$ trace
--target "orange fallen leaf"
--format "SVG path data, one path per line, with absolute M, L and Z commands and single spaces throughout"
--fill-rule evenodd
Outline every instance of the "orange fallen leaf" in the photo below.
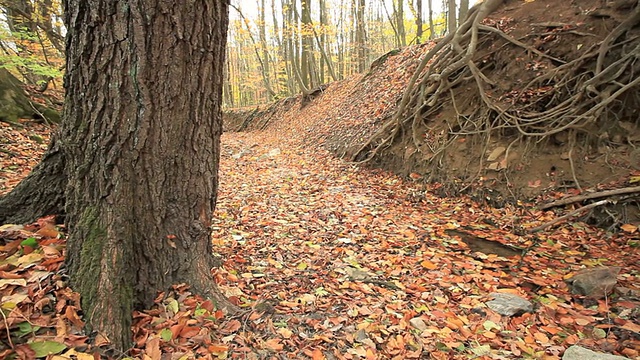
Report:
M 630 348 L 626 348 L 621 351 L 621 353 L 624 355 L 629 358 L 637 358 L 640 354 L 640 353 L 638 350 Z
M 633 332 L 640 333 L 640 325 L 636 323 L 629 321 L 628 321 L 622 326 L 621 326 L 622 328 Z
M 424 260 L 419 264 L 425 268 L 429 270 L 433 270 L 437 268 L 437 265 L 432 262 L 428 260 Z
M 239 321 L 235 319 L 230 321 L 229 321 L 223 329 L 220 330 L 224 333 L 232 333 L 240 329 L 241 325 L 240 321 Z
M 145 347 L 145 354 L 152 360 L 161 360 L 161 353 L 159 345 L 160 343 L 160 338 L 155 337 L 148 340 Z
M 639 229 L 638 228 L 636 225 L 630 224 L 624 224 L 619 227 L 626 232 L 631 233 L 635 232 Z
M 311 355 L 312 360 L 324 360 L 325 358 L 325 357 L 321 350 L 316 348 L 317 349 L 314 349 Z
M 590 322 L 589 320 L 582 318 L 576 318 L 575 321 L 575 323 L 579 325 L 584 326 L 588 325 Z
M 579 335 L 572 334 L 565 338 L 565 343 L 570 344 L 568 345 L 573 345 L 579 342 L 580 340 L 581 339 L 577 336 Z
M 229 349 L 230 348 L 226 345 L 216 344 L 212 344 L 207 347 L 208 351 L 215 354 L 221 354 L 228 351 Z
M 191 326 L 185 326 L 180 333 L 180 336 L 184 338 L 191 338 L 195 336 L 200 332 L 200 328 L 199 327 Z
M 285 327 L 277 329 L 277 333 L 281 335 L 283 338 L 288 339 L 293 335 L 293 332 L 289 329 Z
M 67 306 L 65 310 L 65 316 L 72 324 L 80 329 L 84 327 L 84 323 L 77 314 L 76 309 L 74 306 Z
M 36 234 L 41 236 L 44 237 L 54 238 L 59 236 L 59 232 L 55 227 L 55 226 L 51 224 L 48 224 L 36 232 Z
M 257 312 L 255 311 L 251 313 L 249 317 L 249 320 L 253 321 L 259 319 L 262 315 L 264 313 L 260 312 Z
M 549 343 L 549 339 L 544 333 L 540 332 L 537 332 L 533 334 L 535 339 L 542 344 L 546 344 Z
M 377 360 L 377 357 L 371 348 L 367 348 L 366 353 L 366 360 Z
M 279 351 L 283 350 L 284 347 L 282 343 L 281 345 L 281 339 L 275 338 L 273 338 L 266 341 L 265 340 L 265 345 L 269 348 L 274 351 Z
M 496 333 L 489 331 L 484 331 L 482 334 L 483 336 L 487 338 L 492 339 L 496 338 Z
M 559 328 L 551 325 L 544 325 L 546 326 L 541 326 L 540 329 L 545 331 L 550 334 L 553 335 L 557 334 L 563 330 Z

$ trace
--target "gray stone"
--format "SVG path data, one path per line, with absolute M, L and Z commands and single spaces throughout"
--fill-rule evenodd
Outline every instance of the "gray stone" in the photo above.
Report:
M 572 277 L 566 280 L 572 293 L 598 299 L 604 298 L 612 292 L 617 283 L 617 276 L 621 269 L 620 267 L 600 267 L 598 268 L 582 270 Z
M 517 295 L 506 293 L 493 293 L 489 294 L 495 299 L 485 303 L 492 310 L 504 316 L 512 316 L 526 312 L 533 312 L 533 306 L 531 302 Z
M 600 353 L 575 345 L 573 345 L 566 350 L 561 360 L 632 360 L 626 357 L 618 356 L 604 353 Z

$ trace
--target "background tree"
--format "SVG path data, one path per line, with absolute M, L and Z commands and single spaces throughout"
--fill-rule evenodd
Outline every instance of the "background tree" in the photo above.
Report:
M 447 25 L 448 33 L 454 33 L 457 26 L 456 0 L 447 0 Z
M 37 185 L 47 189 L 58 206 L 66 202 L 68 237 L 67 265 L 72 287 L 80 293 L 88 327 L 107 337 L 118 349 L 125 349 L 131 341 L 130 327 L 133 309 L 151 305 L 158 292 L 169 289 L 172 284 L 187 283 L 197 292 L 214 299 L 221 310 L 234 308 L 215 286 L 211 273 L 213 258 L 209 227 L 216 200 L 221 119 L 220 108 L 228 13 L 228 4 L 223 1 L 209 0 L 161 2 L 148 0 L 114 3 L 107 0 L 65 0 L 64 4 L 67 39 L 66 97 L 62 127 L 41 163 L 31 175 L 10 194 L 9 199 L 21 199 L 28 195 L 44 198 L 47 194 Z M 19 212 L 27 209 L 8 207 Z
M 422 0 L 417 0 L 416 3 L 416 16 L 415 14 L 416 20 L 416 43 L 420 43 L 422 42 L 423 32 L 423 19 L 422 14 L 423 4 Z
M 361 73 L 365 71 L 367 60 L 366 43 L 365 20 L 365 0 L 357 0 L 356 9 L 356 19 L 355 40 L 357 51 L 357 71 Z
M 400 47 L 406 46 L 406 33 L 405 26 L 404 21 L 405 23 L 404 8 L 404 0 L 397 0 L 397 2 L 391 2 L 394 6 L 394 17 L 397 30 L 398 42 L 397 46 Z
M 302 35 L 301 40 L 300 62 L 299 66 L 301 75 L 302 82 L 305 88 L 310 89 L 317 83 L 314 62 L 315 61 L 313 53 L 313 34 L 311 16 L 311 12 L 312 0 L 301 0 L 301 13 L 300 29 Z
M 460 0 L 459 4 L 458 21 L 461 22 L 465 19 L 469 9 L 469 0 Z
M 435 28 L 433 18 L 433 9 L 432 0 L 427 0 L 428 8 L 428 21 L 430 36 L 429 34 L 429 39 L 434 39 L 436 35 L 435 32 Z

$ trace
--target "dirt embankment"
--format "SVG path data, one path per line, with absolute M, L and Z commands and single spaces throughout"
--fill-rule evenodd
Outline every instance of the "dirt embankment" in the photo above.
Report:
M 615 33 L 625 23 L 632 22 L 638 7 L 637 1 L 604 2 L 596 0 L 565 2 L 538 0 L 533 2 L 507 1 L 482 24 L 501 30 L 506 37 L 485 31 L 471 60 L 481 72 L 485 85 L 480 87 L 471 76 L 455 79 L 456 83 L 440 96 L 435 104 L 411 104 L 419 121 L 408 122 L 391 133 L 397 109 L 409 82 L 421 60 L 436 43 L 413 46 L 389 53 L 374 62 L 368 73 L 329 84 L 308 97 L 296 96 L 240 114 L 232 111 L 226 114 L 226 130 L 265 131 L 301 146 L 324 146 L 336 155 L 351 161 L 367 160 L 367 164 L 384 168 L 412 179 L 441 182 L 443 195 L 464 190 L 493 205 L 531 199 L 558 191 L 573 194 L 632 186 L 640 163 L 640 96 L 640 86 L 636 78 L 640 68 L 631 58 L 640 48 L 640 29 L 637 22 Z M 634 212 L 617 207 L 613 218 L 610 213 L 596 219 L 619 224 L 638 221 Z M 588 106 L 574 114 L 563 110 L 583 107 L 590 102 L 602 107 L 591 120 L 572 125 L 572 118 L 589 112 Z M 544 114 L 560 108 L 557 122 L 552 116 L 537 124 L 526 117 L 528 113 Z M 515 124 L 501 123 L 502 112 L 512 111 L 520 122 Z M 594 79 L 612 79 L 589 89 Z M 522 135 L 536 131 L 549 134 L 542 136 Z M 486 107 L 488 101 L 502 111 Z M 635 196 L 622 199 L 634 203 Z M 425 118 L 418 118 L 423 113 L 430 114 Z

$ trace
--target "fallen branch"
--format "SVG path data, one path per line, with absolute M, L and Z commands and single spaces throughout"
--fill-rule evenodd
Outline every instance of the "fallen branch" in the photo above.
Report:
M 541 225 L 528 230 L 526 232 L 531 234 L 538 232 L 552 225 L 559 223 L 572 217 L 582 212 L 611 202 L 609 200 L 605 199 L 579 208 L 567 214 L 552 220 Z
M 583 195 L 574 196 L 558 200 L 544 205 L 538 208 L 541 210 L 544 210 L 555 207 L 580 202 L 586 200 L 613 196 L 633 193 L 640 192 L 640 186 L 636 186 L 634 187 L 629 187 L 592 193 Z

